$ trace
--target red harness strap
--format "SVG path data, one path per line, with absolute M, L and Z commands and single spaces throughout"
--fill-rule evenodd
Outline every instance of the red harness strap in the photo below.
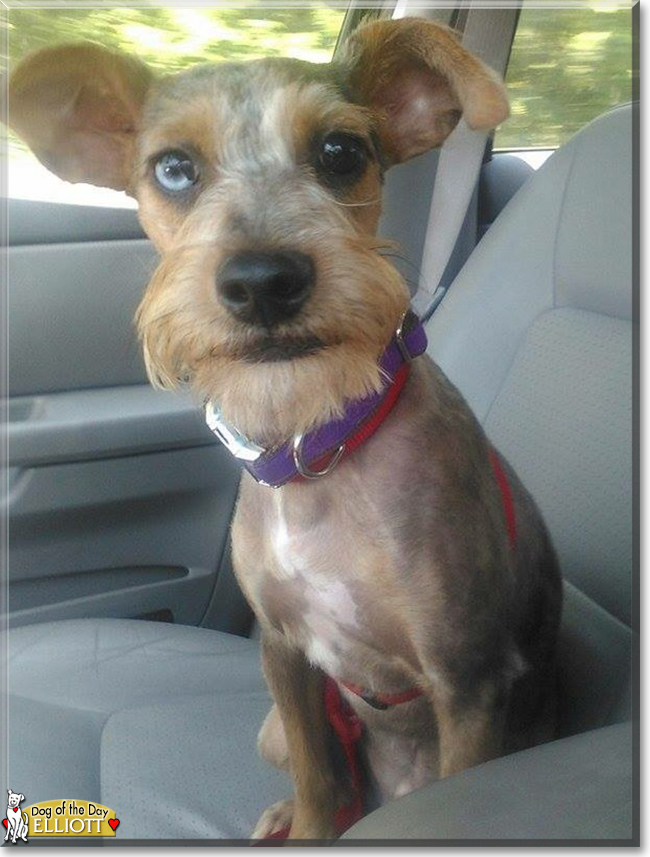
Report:
M 491 446 L 490 451 L 490 459 L 501 494 L 506 522 L 506 526 L 511 547 L 515 549 L 517 541 L 517 530 L 515 509 L 510 484 L 498 454 Z
M 329 722 L 341 745 L 346 761 L 352 794 L 350 803 L 340 808 L 335 815 L 335 825 L 338 836 L 364 816 L 364 787 L 357 745 L 363 730 L 363 725 L 360 719 L 343 698 L 335 681 L 328 676 L 325 685 L 325 704 Z
M 338 740 L 346 762 L 352 798 L 348 804 L 339 808 L 335 816 L 335 825 L 336 835 L 339 836 L 364 816 L 364 786 L 357 745 L 362 733 L 362 722 L 342 696 L 336 682 L 332 678 L 326 677 L 324 689 L 324 701 L 328 720 Z M 257 841 L 255 845 L 266 845 L 279 844 L 288 837 L 290 828 L 288 826 L 270 834 L 266 839 Z
M 422 690 L 418 687 L 413 687 L 399 693 L 392 694 L 379 692 L 380 693 L 372 693 L 361 686 L 350 682 L 339 681 L 339 684 L 351 692 L 360 697 L 374 708 L 381 710 L 410 701 L 416 698 L 422 694 Z
M 336 681 L 327 676 L 324 691 L 324 701 L 329 722 L 340 743 L 346 762 L 353 796 L 349 804 L 340 808 L 335 815 L 335 825 L 337 836 L 341 834 L 364 816 L 364 787 L 357 745 L 362 733 L 362 722 L 342 696 Z M 512 549 L 516 547 L 517 537 L 516 514 L 510 484 L 498 454 L 494 449 L 490 448 L 490 459 L 502 498 L 508 537 Z M 353 683 L 340 682 L 341 686 L 364 699 L 375 708 L 386 708 L 413 700 L 424 692 L 417 686 L 397 694 L 372 693 Z M 288 837 L 289 831 L 287 827 L 273 833 L 265 840 L 260 840 L 256 845 L 275 844 Z M 369 430 L 371 435 L 383 417 Z M 388 409 L 395 403 L 396 395 Z M 362 443 L 363 438 L 353 445 Z M 357 441 L 357 436 L 352 440 Z

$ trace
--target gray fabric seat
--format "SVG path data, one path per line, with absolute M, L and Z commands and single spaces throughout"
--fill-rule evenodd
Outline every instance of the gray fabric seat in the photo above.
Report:
M 8 730 L 9 736 L 9 780 L 26 795 L 25 805 L 56 798 L 79 798 L 99 802 L 115 810 L 120 822 L 119 839 L 198 839 L 247 838 L 265 806 L 292 793 L 288 776 L 265 764 L 255 753 L 257 732 L 271 702 L 260 670 L 258 645 L 243 638 L 204 629 L 134 620 L 90 619 L 55 622 L 18 628 L 10 633 Z
M 430 354 L 461 389 L 493 441 L 514 466 L 540 506 L 552 534 L 567 587 L 562 648 L 564 699 L 562 730 L 566 735 L 629 715 L 629 693 L 633 569 L 632 458 L 632 237 L 632 107 L 628 104 L 600 117 L 560 150 L 517 194 L 463 269 L 429 326 Z
M 430 352 L 466 396 L 497 445 L 518 470 L 547 517 L 568 583 L 561 644 L 562 686 L 561 741 L 482 766 L 426 788 L 368 816 L 340 840 L 384 838 L 437 839 L 630 839 L 633 835 L 632 809 L 631 656 L 634 645 L 630 627 L 633 559 L 631 445 L 632 221 L 632 113 L 628 106 L 597 120 L 554 156 L 515 196 L 470 259 L 429 325 Z M 10 634 L 9 776 L 12 789 L 24 791 L 28 802 L 65 797 L 95 799 L 114 809 L 121 820 L 120 838 L 225 838 L 246 836 L 264 806 L 289 794 L 288 779 L 256 759 L 255 736 L 270 702 L 259 669 L 257 643 L 205 630 L 123 620 L 83 620 L 20 628 Z

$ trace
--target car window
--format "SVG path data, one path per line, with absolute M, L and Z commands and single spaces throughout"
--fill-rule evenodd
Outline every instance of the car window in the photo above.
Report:
M 325 3 L 312 3 L 309 7 L 267 8 L 259 2 L 243 8 L 63 8 L 53 9 L 33 8 L 11 9 L 6 12 L 8 56 L 3 58 L 3 72 L 15 65 L 26 54 L 42 47 L 71 42 L 88 41 L 134 53 L 160 72 L 174 72 L 201 62 L 250 59 L 266 56 L 280 55 L 316 62 L 327 62 L 331 59 L 345 14 L 344 8 L 331 8 Z M 58 179 L 43 167 L 17 138 L 8 133 L 8 192 L 10 197 L 96 205 L 135 207 L 135 202 L 122 193 L 85 185 L 72 185 Z
M 628 9 L 600 8 L 523 8 L 519 20 L 506 76 L 511 102 L 511 116 L 495 134 L 494 149 L 556 148 L 567 140 L 584 125 L 613 106 L 630 101 L 632 97 L 632 11 Z

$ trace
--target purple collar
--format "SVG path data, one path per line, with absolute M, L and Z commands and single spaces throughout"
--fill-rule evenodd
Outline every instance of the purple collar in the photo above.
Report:
M 390 344 L 381 357 L 380 366 L 387 380 L 381 391 L 350 403 L 341 417 L 324 424 L 304 435 L 297 435 L 293 440 L 274 450 L 268 451 L 256 445 L 223 420 L 217 407 L 210 403 L 206 407 L 206 422 L 213 432 L 259 483 L 273 487 L 280 487 L 299 475 L 310 480 L 330 473 L 347 450 L 359 445 L 359 432 L 378 415 L 389 401 L 391 391 L 396 399 L 395 383 L 400 369 L 426 350 L 427 340 L 423 325 L 417 315 L 409 309 L 405 314 Z M 312 469 L 313 465 L 330 455 L 329 459 L 321 469 Z M 370 432 L 379 425 L 380 419 Z

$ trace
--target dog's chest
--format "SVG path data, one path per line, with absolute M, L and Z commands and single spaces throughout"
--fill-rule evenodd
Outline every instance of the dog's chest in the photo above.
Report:
M 275 502 L 276 515 L 269 528 L 271 561 L 268 575 L 264 583 L 264 604 L 274 624 L 298 640 L 309 658 L 328 672 L 338 674 L 345 651 L 351 648 L 352 639 L 360 632 L 363 621 L 362 605 L 363 587 L 353 587 L 354 551 L 349 550 L 348 540 L 330 514 L 311 518 L 307 521 L 289 515 L 281 502 Z
M 386 581 L 390 576 L 389 552 L 378 546 L 376 536 L 366 523 L 367 513 L 358 522 L 350 510 L 326 497 L 314 502 L 302 503 L 289 502 L 279 491 L 265 509 L 262 543 L 265 561 L 254 586 L 254 603 L 264 619 L 302 649 L 310 660 L 331 675 L 352 680 L 375 657 L 385 665 L 385 651 L 393 647 L 386 630 L 395 627 L 390 604 L 377 593 L 386 590 Z

